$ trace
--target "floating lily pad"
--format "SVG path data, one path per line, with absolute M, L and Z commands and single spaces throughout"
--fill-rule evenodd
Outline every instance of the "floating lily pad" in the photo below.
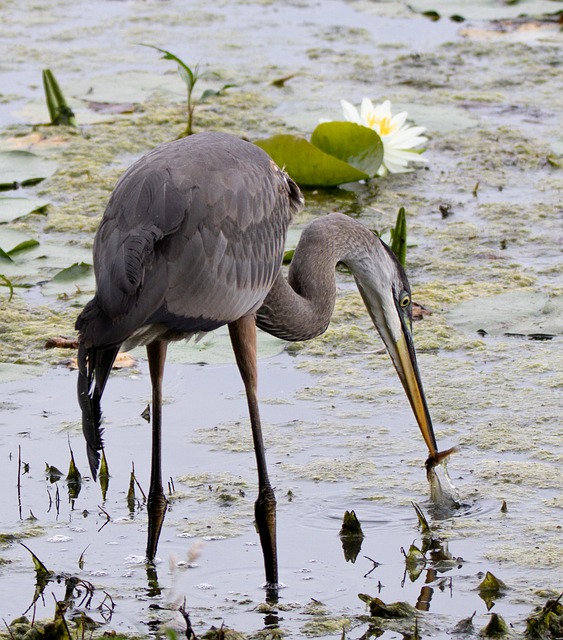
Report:
M 291 177 L 299 184 L 305 186 L 323 186 L 328 187 L 369 178 L 368 174 L 335 157 L 325 153 L 303 138 L 286 134 L 281 134 L 270 138 L 257 141 L 256 145 L 265 150 L 279 166 L 284 168 Z
M 55 161 L 47 159 L 27 151 L 17 150 L 0 152 L 0 190 L 12 189 L 18 186 L 28 186 L 39 182 L 50 176 L 55 172 L 57 165 Z
M 190 363 L 221 364 L 235 362 L 231 343 L 227 327 L 222 327 L 217 330 L 206 334 L 197 344 L 195 340 L 169 343 L 167 355 L 167 361 L 178 363 Z M 271 357 L 283 351 L 286 342 L 263 332 L 259 331 L 257 335 L 259 358 Z M 145 357 L 145 349 L 140 347 L 131 351 L 132 356 L 140 358 Z
M 8 363 L 0 363 L 0 382 L 15 381 L 30 378 L 35 378 L 46 370 L 44 367 L 37 365 L 27 365 Z
M 562 335 L 563 331 L 563 297 L 550 297 L 541 292 L 523 291 L 517 291 L 486 297 L 478 298 L 463 302 L 457 305 L 448 312 L 447 317 L 451 324 L 472 333 L 482 330 L 493 336 L 509 333 L 527 335 L 541 333 Z
M 0 225 L 0 271 L 16 285 L 32 286 L 42 282 L 48 281 L 55 276 L 62 270 L 76 263 L 89 263 L 91 259 L 91 251 L 87 249 L 70 245 L 58 245 L 47 243 L 40 244 L 23 233 Z M 43 287 L 42 292 L 46 295 L 59 295 L 66 292 L 76 293 L 76 289 L 71 282 L 62 282 L 58 281 L 50 289 L 50 284 Z M 94 290 L 94 280 L 92 276 L 80 279 L 79 285 L 82 290 L 89 291 Z M 8 254 L 8 259 L 3 259 L 2 251 Z M 20 250 L 25 246 L 28 250 Z
M 427 105 L 418 104 L 414 105 L 404 105 L 404 110 L 408 110 L 409 118 L 413 118 L 416 122 L 426 127 L 429 131 L 434 132 L 447 133 L 453 131 L 457 131 L 474 127 L 479 124 L 478 116 L 474 116 L 465 109 L 451 105 Z M 397 110 L 403 110 L 403 105 L 396 105 Z
M 74 282 L 78 278 L 82 278 L 89 275 L 93 272 L 93 267 L 89 264 L 82 262 L 80 263 L 76 263 L 60 271 L 52 278 L 51 282 L 56 283 Z
M 92 265 L 85 262 L 77 262 L 57 272 L 51 279 L 42 286 L 42 291 L 43 295 L 52 296 L 73 296 L 80 292 L 92 292 L 95 286 L 94 271 Z
M 0 227 L 0 248 L 6 253 L 10 253 L 10 251 L 23 242 L 28 241 L 28 236 L 22 232 L 18 231 L 5 227 Z
M 434 0 L 430 3 L 426 0 L 412 0 L 408 6 L 422 14 L 432 14 L 437 18 L 448 18 L 452 16 L 460 16 L 466 19 L 481 20 L 496 20 L 516 18 L 523 15 L 534 16 L 553 14 L 560 8 L 552 0 L 527 0 L 523 2 L 500 2 L 488 0 L 478 0 L 471 2 L 463 0 Z
M 311 138 L 311 143 L 326 153 L 343 161 L 370 176 L 375 176 L 382 162 L 384 150 L 380 136 L 372 129 L 350 122 L 336 122 L 322 123 L 316 127 Z
M 75 82 L 73 86 L 73 95 L 89 102 L 106 103 L 141 103 L 145 101 L 154 93 L 166 93 L 172 100 L 176 95 L 178 100 L 185 100 L 185 87 L 180 78 L 177 74 L 166 75 L 150 73 L 141 71 L 128 71 L 124 72 L 97 76 L 89 76 Z
M 121 117 L 120 113 L 107 111 L 101 112 L 97 109 L 94 109 L 83 100 L 69 99 L 68 102 L 76 116 L 77 120 L 81 126 L 100 123 L 104 122 L 113 121 Z M 44 101 L 29 101 L 19 107 L 13 113 L 17 118 L 30 124 L 43 124 L 49 121 L 48 111 Z
M 35 198 L 0 197 L 0 223 L 4 223 L 12 221 L 32 213 L 42 213 L 49 203 L 47 201 Z
M 38 245 L 38 241 L 31 239 L 24 234 L 11 229 L 0 228 L 0 263 L 2 263 L 2 273 L 8 277 L 11 273 L 11 267 L 21 255 L 21 253 Z

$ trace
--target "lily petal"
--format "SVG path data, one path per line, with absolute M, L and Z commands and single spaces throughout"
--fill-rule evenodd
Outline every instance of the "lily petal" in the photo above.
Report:
M 361 124 L 360 114 L 356 108 L 349 102 L 345 100 L 341 100 L 341 105 L 345 119 L 348 121 L 353 122 L 357 124 Z

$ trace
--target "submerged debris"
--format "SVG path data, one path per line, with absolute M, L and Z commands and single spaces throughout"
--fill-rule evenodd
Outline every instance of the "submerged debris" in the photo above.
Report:
M 475 610 L 472 615 L 466 618 L 461 619 L 455 626 L 451 631 L 452 634 L 472 634 L 474 630 L 473 619 L 476 614 Z
M 398 602 L 386 604 L 379 598 L 370 596 L 366 594 L 358 594 L 358 597 L 369 606 L 370 612 L 370 616 L 379 618 L 392 619 L 414 618 L 417 614 L 417 610 L 413 606 L 406 602 Z
M 222 625 L 219 629 L 213 626 L 205 633 L 201 636 L 201 640 L 244 640 L 245 636 L 237 631 L 230 629 Z
M 46 462 L 45 465 L 45 474 L 47 478 L 51 484 L 55 483 L 62 478 L 63 474 L 56 466 L 50 465 Z
M 341 529 L 339 533 L 342 543 L 345 560 L 354 564 L 361 550 L 362 544 L 364 537 L 360 522 L 357 517 L 354 510 L 345 512 Z
M 506 584 L 497 578 L 492 573 L 488 571 L 483 580 L 478 586 L 479 594 L 486 604 L 488 610 L 490 610 L 494 604 L 495 600 L 503 596 L 507 588 Z
M 509 630 L 507 625 L 503 618 L 500 615 L 493 613 L 488 624 L 480 631 L 481 636 L 497 638 L 495 637 L 501 637 L 508 634 Z
M 35 572 L 36 584 L 33 599 L 27 610 L 31 609 L 40 597 L 42 597 L 47 585 L 54 577 L 54 572 L 50 571 L 36 555 L 31 550 L 31 549 L 22 543 L 19 543 L 31 554 Z
M 420 549 L 413 544 L 410 545 L 408 553 L 407 554 L 402 547 L 401 550 L 405 558 L 405 567 L 411 581 L 414 582 L 420 575 L 427 563 L 427 559 Z
M 59 348 L 66 349 L 78 349 L 78 340 L 74 338 L 70 338 L 61 336 L 52 336 L 47 339 L 44 345 L 45 349 Z
M 346 537 L 354 537 L 365 538 L 361 526 L 361 524 L 356 515 L 354 510 L 350 511 L 346 511 L 344 515 L 341 529 L 339 535 L 341 538 Z
M 548 600 L 543 608 L 528 617 L 526 629 L 526 637 L 532 640 L 549 640 L 553 638 L 559 638 L 563 637 L 563 605 L 561 601 L 563 593 L 555 600 Z
M 431 535 L 431 530 L 426 517 L 419 505 L 412 501 L 411 503 L 417 515 L 420 528 L 421 532 L 424 536 Z

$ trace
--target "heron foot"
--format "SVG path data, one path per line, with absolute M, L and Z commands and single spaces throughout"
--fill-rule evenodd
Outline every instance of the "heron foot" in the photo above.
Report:
M 256 525 L 259 535 L 264 558 L 266 580 L 268 584 L 268 590 L 277 589 L 278 583 L 277 547 L 276 540 L 276 501 L 274 493 L 270 486 L 260 488 L 258 497 L 255 503 L 255 515 Z
M 158 493 L 150 493 L 147 502 L 148 524 L 148 530 L 146 556 L 148 562 L 153 562 L 156 555 L 157 548 L 160 535 L 165 516 L 168 501 L 162 492 Z

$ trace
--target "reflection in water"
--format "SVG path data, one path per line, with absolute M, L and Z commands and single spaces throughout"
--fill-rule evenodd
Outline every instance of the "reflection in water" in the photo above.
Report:
M 265 629 L 277 628 L 279 625 L 279 616 L 277 606 L 279 602 L 279 585 L 273 585 L 267 582 L 264 587 L 266 592 L 266 596 L 265 600 L 268 607 L 267 613 L 264 617 L 264 625 Z
M 401 551 L 405 558 L 405 571 L 401 585 L 403 588 L 407 573 L 408 573 L 411 582 L 415 582 L 422 572 L 427 563 L 426 557 L 422 551 L 416 547 L 413 542 L 410 546 L 407 554 L 401 546 Z
M 430 604 L 434 591 L 432 587 L 426 585 L 421 588 L 421 591 L 416 603 L 415 608 L 421 611 L 430 611 Z
M 453 557 L 448 548 L 448 543 L 432 536 L 425 536 L 423 541 L 422 550 L 431 566 L 426 569 L 425 585 L 422 588 L 416 606 L 418 610 L 428 611 L 434 590 L 430 585 L 438 588 L 442 591 L 449 587 L 451 595 L 453 590 L 453 583 L 452 578 L 440 578 L 438 574 L 443 573 L 462 566 L 462 559 Z
M 69 481 L 67 484 L 69 500 L 71 506 L 71 510 L 74 510 L 75 506 L 75 502 L 79 495 L 81 490 L 82 486 L 80 481 Z
M 48 487 L 47 489 L 49 500 L 49 504 L 47 509 L 47 513 L 51 513 L 50 512 L 53 507 L 53 503 L 55 508 L 56 518 L 58 519 L 60 512 L 60 494 L 58 484 L 55 484 L 55 492 L 54 501 L 50 491 Z
M 72 619 L 78 629 L 87 617 L 85 611 L 98 611 L 105 623 L 110 622 L 115 608 L 115 604 L 111 596 L 105 591 L 97 590 L 91 582 L 81 577 L 62 572 L 58 573 L 48 569 L 35 553 L 23 543 L 19 543 L 31 554 L 35 571 L 35 588 L 32 600 L 22 617 L 17 619 L 22 624 L 18 624 L 20 634 L 32 637 L 43 637 L 37 629 L 46 624 L 54 624 L 55 630 L 49 637 L 58 638 L 68 637 L 68 628 L 65 616 Z M 45 602 L 45 591 L 49 584 L 54 590 L 58 584 L 64 587 L 64 595 L 59 599 L 52 590 L 51 593 L 55 601 L 55 610 L 54 623 L 39 623 L 38 628 L 35 628 L 35 620 L 36 604 L 40 599 Z M 33 608 L 33 615 L 30 622 L 24 617 Z M 94 600 L 96 595 L 102 596 L 101 600 L 97 606 Z M 67 633 L 57 633 L 57 625 Z M 8 627 L 11 639 L 15 637 L 13 631 Z M 31 629 L 26 630 L 28 621 Z M 96 626 L 97 621 L 89 620 Z M 36 632 L 31 634 L 32 629 Z M 49 634 L 45 633 L 44 638 Z
M 264 616 L 264 628 L 267 629 L 277 628 L 279 625 L 280 619 L 277 611 L 271 611 Z
M 341 537 L 342 546 L 344 557 L 347 562 L 355 563 L 356 560 L 361 550 L 362 545 L 363 541 L 363 537 Z
M 100 486 L 102 497 L 102 501 L 105 502 L 107 494 L 109 487 L 109 480 L 110 476 L 108 471 L 107 464 L 105 456 L 105 452 L 106 451 L 102 450 L 102 461 L 100 466 L 100 470 L 98 474 L 98 478 Z
M 412 542 L 407 553 L 402 547 L 401 550 L 405 558 L 405 568 L 401 586 L 403 588 L 408 574 L 410 582 L 416 582 L 423 573 L 425 574 L 425 583 L 422 587 L 415 606 L 418 611 L 429 611 L 435 587 L 442 591 L 449 587 L 451 593 L 453 589 L 453 582 L 451 578 L 440 577 L 440 574 L 450 571 L 455 568 L 461 568 L 463 562 L 462 558 L 454 558 L 448 547 L 448 543 L 435 535 L 430 526 L 424 514 L 418 505 L 413 504 L 418 517 L 422 535 L 422 543 L 420 549 Z
M 162 595 L 162 589 L 159 584 L 158 580 L 158 576 L 156 568 L 154 564 L 147 561 L 145 565 L 146 570 L 147 580 L 147 596 L 152 598 Z
M 74 510 L 74 504 L 80 493 L 82 485 L 82 477 L 75 462 L 74 456 L 69 440 L 70 458 L 69 470 L 66 479 L 71 510 Z

